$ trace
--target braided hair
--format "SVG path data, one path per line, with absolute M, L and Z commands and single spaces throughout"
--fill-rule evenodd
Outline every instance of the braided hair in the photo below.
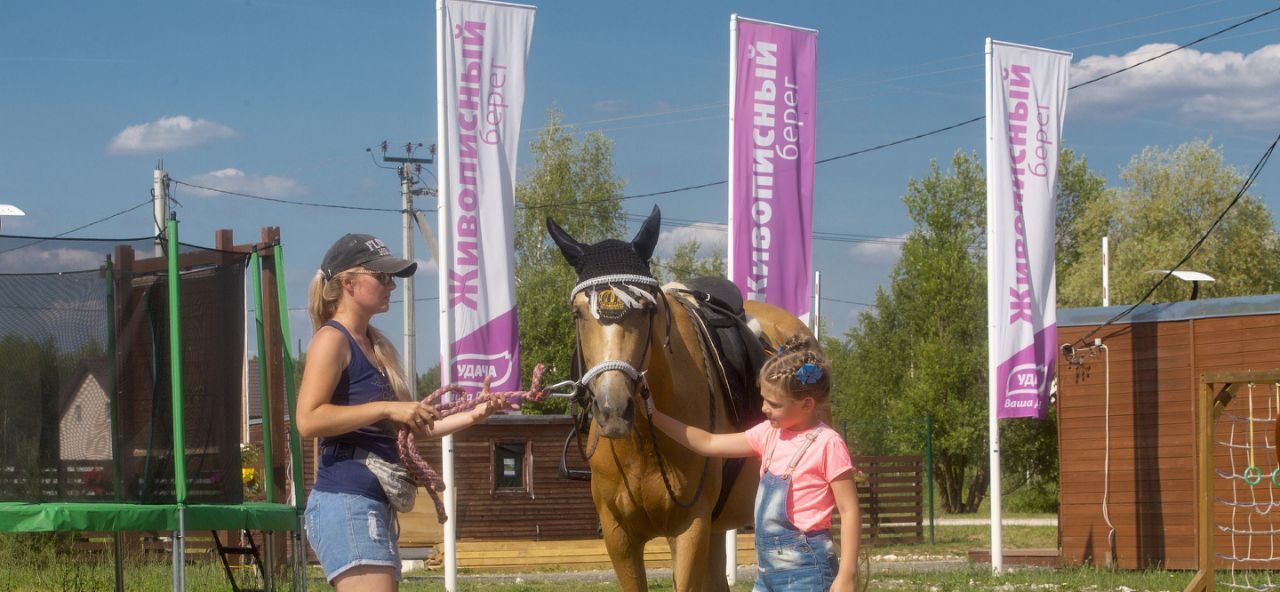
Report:
M 827 403 L 830 397 L 831 383 L 829 363 L 821 353 L 813 339 L 806 335 L 796 335 L 786 341 L 772 358 L 766 361 L 761 370 L 759 379 L 762 386 L 768 384 L 779 388 L 792 398 L 798 400 L 811 397 L 819 404 Z

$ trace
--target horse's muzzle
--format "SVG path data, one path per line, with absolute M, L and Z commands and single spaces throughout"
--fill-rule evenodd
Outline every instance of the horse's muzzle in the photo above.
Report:
M 605 392 L 597 392 L 594 401 L 594 418 L 601 435 L 607 438 L 616 439 L 628 437 L 635 422 L 636 405 L 631 394 L 632 388 L 624 389 L 611 389 Z

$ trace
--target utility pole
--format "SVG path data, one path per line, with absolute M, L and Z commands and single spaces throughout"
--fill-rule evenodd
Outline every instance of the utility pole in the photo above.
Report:
M 164 256 L 164 242 L 165 226 L 168 215 L 168 185 L 169 177 L 163 167 L 163 161 L 159 160 L 153 173 L 153 187 L 152 191 L 153 205 L 153 217 L 152 234 L 155 238 L 155 245 L 154 256 L 159 257 Z
M 380 144 L 384 162 L 400 164 L 396 167 L 401 184 L 403 258 L 414 262 L 414 220 L 413 195 L 430 194 L 435 192 L 428 188 L 413 190 L 414 180 L 424 164 L 432 164 L 434 160 L 435 145 L 429 147 L 429 152 L 432 156 L 425 158 L 414 157 L 415 150 L 424 146 L 422 143 L 405 143 L 405 157 L 387 156 L 388 145 L 385 141 Z M 405 377 L 411 395 L 417 399 L 416 341 L 415 276 L 404 279 L 404 317 L 403 350 Z

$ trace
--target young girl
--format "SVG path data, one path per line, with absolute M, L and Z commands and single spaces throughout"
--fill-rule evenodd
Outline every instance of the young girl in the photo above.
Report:
M 338 591 L 357 590 L 395 591 L 400 577 L 398 535 L 392 503 L 407 498 L 411 507 L 414 486 L 400 486 L 391 498 L 371 468 L 396 467 L 401 461 L 394 439 L 399 428 L 406 425 L 420 437 L 439 438 L 482 420 L 500 408 L 498 402 L 437 421 L 437 412 L 412 400 L 395 347 L 369 322 L 375 314 L 387 311 L 396 277 L 409 278 L 416 270 L 416 263 L 392 256 L 382 241 L 369 235 L 349 234 L 338 240 L 328 251 L 309 289 L 309 311 L 315 331 L 308 353 L 297 404 L 298 431 L 303 438 L 320 437 L 321 455 L 316 482 L 308 497 L 305 515 L 307 537 L 329 581 Z
M 650 410 L 653 423 L 674 440 L 702 455 L 721 457 L 762 457 L 761 477 L 755 505 L 755 542 L 759 569 L 754 591 L 828 590 L 854 592 L 861 521 L 850 455 L 839 434 L 820 420 L 817 413 L 829 402 L 831 380 L 827 363 L 806 338 L 798 337 L 787 342 L 761 369 L 759 380 L 764 401 L 763 410 L 767 420 L 743 433 L 715 434 L 684 424 L 655 409 Z M 829 528 L 833 509 L 838 509 L 841 519 L 841 545 L 838 562 Z

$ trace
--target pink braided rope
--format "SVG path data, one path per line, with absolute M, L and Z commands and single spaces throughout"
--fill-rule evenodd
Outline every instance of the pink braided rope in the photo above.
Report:
M 469 410 L 492 401 L 500 401 L 512 409 L 518 409 L 524 401 L 541 401 L 546 394 L 541 387 L 541 382 L 545 369 L 543 364 L 538 364 L 533 369 L 530 389 L 526 391 L 492 392 L 483 396 L 468 393 L 460 386 L 453 384 L 439 388 L 421 401 L 422 405 L 433 406 L 442 418 Z M 401 427 L 398 433 L 397 444 L 402 459 L 411 475 L 418 484 L 425 486 L 434 503 L 439 522 L 443 523 L 448 520 L 443 503 L 439 493 L 445 491 L 445 486 L 440 476 L 419 453 L 413 432 L 406 427 Z M 459 396 L 453 401 L 446 403 L 438 403 L 445 393 L 454 393 Z

